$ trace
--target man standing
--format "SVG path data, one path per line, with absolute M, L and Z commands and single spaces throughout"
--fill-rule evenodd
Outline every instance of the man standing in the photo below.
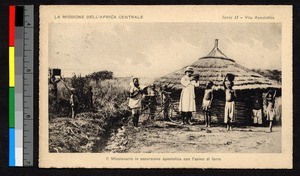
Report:
M 182 77 L 181 82 L 181 83 L 183 87 L 180 98 L 179 109 L 180 113 L 181 111 L 182 119 L 182 123 L 185 124 L 185 123 L 190 124 L 190 120 L 192 116 L 192 112 L 195 112 L 196 110 L 195 95 L 195 86 L 198 86 L 199 84 L 198 80 L 194 80 L 192 76 L 192 75 L 194 72 L 193 68 L 191 67 L 187 67 L 185 71 L 185 75 Z
M 58 89 L 57 88 L 57 83 L 61 81 L 61 78 L 56 78 L 54 74 L 51 74 L 51 76 L 49 80 L 49 104 L 53 106 L 54 105 L 56 104 L 57 100 Z
M 139 116 L 141 112 L 141 105 L 142 95 L 142 91 L 139 86 L 139 82 L 138 78 L 133 78 L 133 84 L 131 85 L 130 94 L 129 107 L 131 108 L 133 117 L 133 123 L 134 127 L 138 127 Z

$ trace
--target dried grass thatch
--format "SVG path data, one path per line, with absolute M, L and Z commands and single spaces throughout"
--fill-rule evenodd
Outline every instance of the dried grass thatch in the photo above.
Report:
M 269 79 L 236 63 L 233 59 L 228 58 L 219 50 L 218 45 L 217 39 L 215 46 L 211 52 L 205 57 L 200 58 L 195 62 L 190 65 L 194 68 L 194 73 L 200 75 L 200 88 L 205 88 L 206 83 L 209 81 L 213 81 L 216 89 L 223 89 L 223 80 L 227 73 L 235 74 L 234 87 L 236 90 L 253 89 L 263 89 L 274 88 L 279 89 L 282 87 L 277 82 Z M 182 87 L 180 83 L 181 78 L 184 76 L 184 71 L 186 67 L 161 77 L 155 83 L 157 84 L 166 85 L 170 88 L 177 89 L 181 89 Z

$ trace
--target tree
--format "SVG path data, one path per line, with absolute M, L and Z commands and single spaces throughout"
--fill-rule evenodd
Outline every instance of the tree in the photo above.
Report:
M 98 83 L 100 80 L 111 79 L 113 78 L 113 72 L 105 70 L 106 71 L 103 71 L 95 72 L 86 76 L 88 78 L 91 80 L 95 80 L 97 84 L 98 84 Z
M 271 70 L 267 69 L 268 70 L 258 69 L 252 69 L 252 71 L 256 72 L 272 80 L 276 80 L 279 83 L 281 83 L 281 81 L 282 77 L 281 79 L 282 72 L 276 69 L 275 70 Z

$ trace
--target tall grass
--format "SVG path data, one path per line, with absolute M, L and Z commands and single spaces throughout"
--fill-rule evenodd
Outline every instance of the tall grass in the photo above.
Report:
M 58 87 L 59 97 L 57 109 L 53 112 L 49 111 L 50 115 L 49 128 L 49 152 L 61 152 L 65 153 L 72 152 L 97 152 L 99 143 L 103 143 L 105 140 L 105 134 L 117 123 L 123 118 L 130 116 L 130 111 L 128 111 L 128 105 L 129 83 L 127 80 L 119 79 L 113 79 L 98 81 L 91 80 L 78 76 L 64 81 L 78 89 L 79 109 L 79 113 L 75 119 L 66 116 L 70 110 L 70 105 L 68 101 L 69 99 L 70 93 L 60 82 Z M 86 91 L 89 86 L 92 86 L 94 109 L 92 112 L 85 109 L 86 105 Z M 48 109 L 54 108 L 53 106 Z
M 117 109 L 123 108 L 121 109 L 127 108 L 127 101 L 129 93 L 129 90 L 124 82 L 121 81 L 117 79 L 113 79 L 111 80 L 105 80 L 97 83 L 93 81 L 89 83 L 91 84 L 89 85 L 93 88 L 94 98 L 94 102 L 95 108 L 96 106 L 98 110 L 103 110 L 103 108 L 108 108 L 113 111 Z

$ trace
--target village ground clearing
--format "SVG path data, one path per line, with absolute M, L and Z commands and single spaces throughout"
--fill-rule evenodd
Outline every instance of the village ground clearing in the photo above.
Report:
M 281 126 L 275 126 L 272 133 L 268 133 L 268 127 L 252 127 L 254 126 L 237 127 L 233 128 L 233 131 L 226 131 L 226 128 L 222 126 L 213 126 L 210 128 L 205 128 L 203 124 L 186 125 L 182 125 L 170 122 L 157 121 L 143 125 L 138 128 L 134 128 L 130 122 L 116 130 L 114 134 L 112 132 L 105 147 L 98 152 L 129 153 L 281 153 Z

